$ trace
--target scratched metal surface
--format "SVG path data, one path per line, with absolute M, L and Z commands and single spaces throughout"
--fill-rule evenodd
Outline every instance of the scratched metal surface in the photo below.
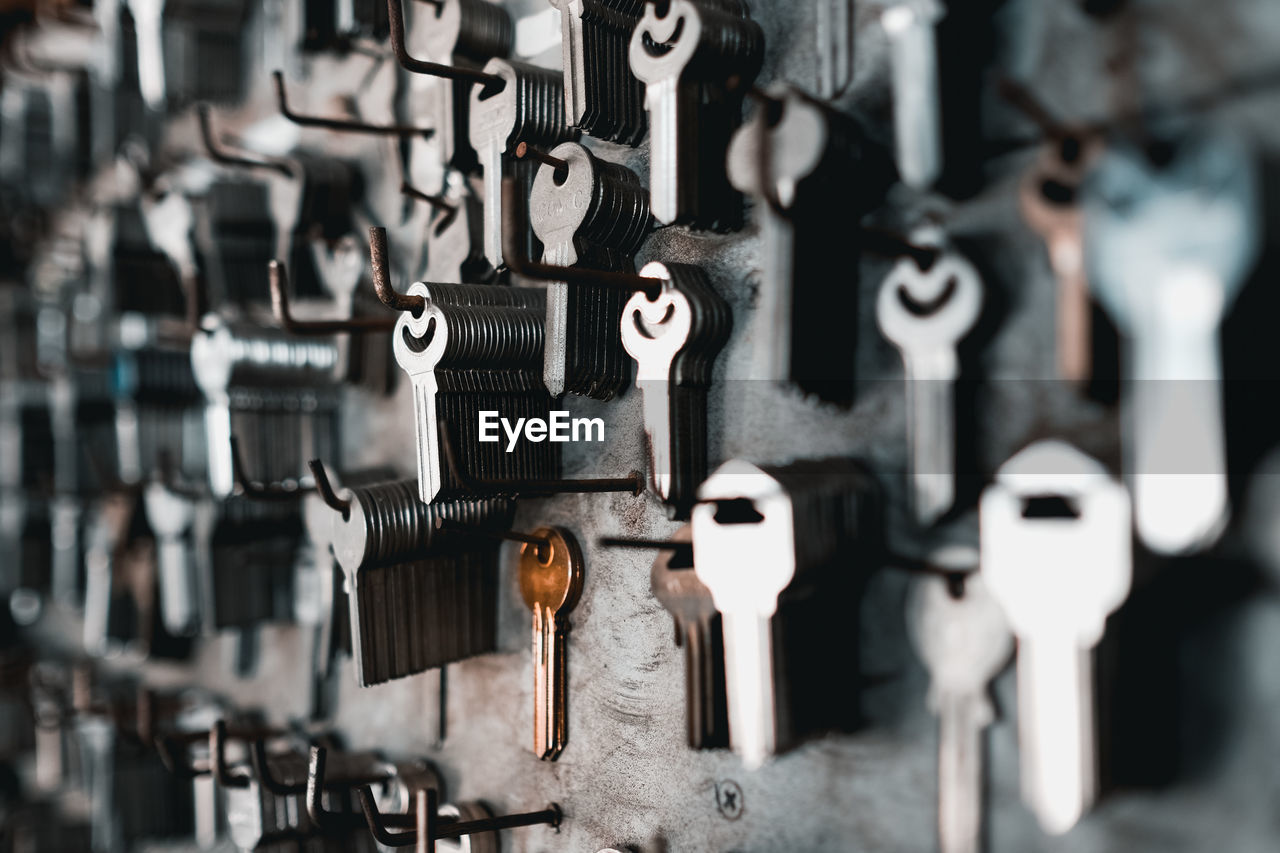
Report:
M 542 826 L 507 833 L 505 850 L 591 852 L 609 846 L 640 851 L 925 851 L 935 846 L 935 723 L 924 708 L 925 676 L 905 641 L 902 612 L 908 577 L 869 565 L 849 568 L 873 573 L 862 609 L 862 660 L 822 660 L 832 679 L 866 681 L 861 730 L 813 741 L 750 773 L 728 752 L 691 752 L 684 744 L 684 654 L 673 645 L 670 619 L 649 593 L 650 554 L 597 548 L 599 535 L 664 537 L 676 527 L 652 498 L 585 495 L 521 502 L 518 529 L 561 523 L 583 542 L 587 579 L 570 638 L 570 742 L 559 762 L 540 763 L 529 752 L 532 706 L 529 618 L 515 586 L 515 549 L 505 550 L 498 652 L 449 667 L 447 738 L 439 744 L 438 677 L 431 673 L 364 690 L 345 677 L 334 723 L 353 746 L 428 755 L 444 773 L 450 799 L 482 798 L 503 812 L 561 803 L 568 817 L 558 834 Z M 1280 710 L 1280 599 L 1251 585 L 1241 597 L 1211 594 L 1229 573 L 1226 557 L 1183 567 L 1209 603 L 1148 633 L 1143 619 L 1160 613 L 1160 598 L 1135 616 L 1127 665 L 1171 671 L 1171 705 L 1153 701 L 1138 716 L 1168 736 L 1149 738 L 1135 766 L 1175 765 L 1154 783 L 1131 771 L 1078 828 L 1059 840 L 1044 837 L 1019 801 L 1013 678 L 1007 670 L 994 686 L 1001 719 L 990 729 L 990 849 L 994 851 L 1275 851 L 1278 841 Z M 862 456 L 877 469 L 894 503 L 900 501 L 904 427 L 899 360 L 874 329 L 873 296 L 889 262 L 864 257 L 858 277 L 807 286 L 859 287 L 863 308 L 857 322 L 859 394 L 852 410 L 839 410 L 751 379 L 752 351 L 772 327 L 753 307 L 762 247 L 753 226 L 720 236 L 661 230 L 648 241 L 641 258 L 700 262 L 734 309 L 734 335 L 717 363 L 710 399 L 711 458 L 776 461 L 836 454 Z M 1052 291 L 1041 244 L 1019 221 L 1013 188 L 1031 148 L 988 162 L 978 195 L 950 206 L 946 217 L 981 269 L 1002 315 L 979 356 L 987 379 L 978 407 L 961 414 L 978 422 L 978 471 L 988 472 L 1034 436 L 1064 432 L 1114 463 L 1115 410 L 1081 400 L 1051 383 Z M 1271 66 L 1280 40 L 1280 11 L 1268 0 L 1233 0 L 1208 7 L 1194 2 L 1131 2 L 1143 25 L 1134 67 L 1151 102 L 1176 100 Z M 993 5 L 994 67 L 1025 81 L 1065 118 L 1106 117 L 1114 84 L 1106 63 L 1119 44 L 1118 25 L 1086 18 L 1073 3 L 1013 0 Z M 232 676 L 230 639 L 206 642 L 191 668 L 151 667 L 156 681 L 202 681 L 247 706 L 262 706 L 281 718 L 305 713 L 307 640 L 299 629 L 265 629 L 262 658 L 252 679 Z M 409 473 L 413 432 L 407 383 L 387 400 L 352 393 L 345 420 L 348 465 L 392 462 Z M 566 409 L 607 420 L 605 445 L 565 445 L 565 476 L 617 475 L 643 466 L 639 394 L 632 392 L 609 404 L 569 397 Z M 752 1 L 769 46 L 760 81 L 786 80 L 813 88 L 815 3 Z M 873 133 L 888 138 L 887 52 L 874 1 L 859 4 L 855 82 L 840 102 L 864 115 Z M 392 225 L 402 214 L 384 144 L 317 135 L 303 138 L 358 153 L 375 177 L 370 217 Z M 1275 94 L 1257 93 L 1214 107 L 1203 118 L 1247 128 L 1265 149 L 1280 141 Z M 319 64 L 295 99 L 313 107 L 367 69 L 370 60 Z M 988 80 L 982 120 L 992 139 L 1027 136 L 1034 128 L 998 102 Z M 388 64 L 359 100 L 371 121 L 385 117 L 390 98 Z M 601 154 L 647 174 L 647 144 L 636 150 L 592 143 Z M 888 224 L 907 224 L 917 201 L 902 195 L 876 216 Z M 265 82 L 241 122 L 271 113 Z M 542 11 L 541 0 L 507 3 L 517 13 Z M 1265 527 L 1269 499 L 1248 507 Z M 539 55 L 539 63 L 559 66 L 558 47 Z M 962 535 L 972 534 L 972 516 L 957 523 Z M 415 238 L 403 228 L 397 250 Z

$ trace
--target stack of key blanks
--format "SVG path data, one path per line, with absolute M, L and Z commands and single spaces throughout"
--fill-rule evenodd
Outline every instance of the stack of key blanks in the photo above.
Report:
M 529 201 L 531 226 L 544 247 L 543 260 L 547 264 L 629 272 L 634 270 L 634 255 L 649 232 L 650 220 L 648 195 L 636 174 L 624 166 L 601 160 L 575 141 L 558 145 L 550 155 L 566 164 L 563 169 L 545 163 L 535 176 Z M 547 336 L 544 377 L 548 390 L 556 396 L 566 392 L 607 400 L 621 391 L 627 380 L 628 362 L 618 334 L 626 290 L 580 283 L 551 282 L 547 288 Z
M 757 767 L 775 753 L 818 731 L 853 725 L 857 678 L 857 606 L 862 568 L 878 565 L 882 526 L 878 509 L 879 488 L 870 473 L 854 459 L 803 460 L 784 467 L 760 466 L 739 459 L 726 462 L 702 484 L 692 520 L 696 576 L 709 588 L 722 618 L 731 746 L 749 768 Z M 834 678 L 821 668 L 799 664 L 817 656 L 846 663 L 849 670 Z
M 412 381 L 417 432 L 419 493 L 422 502 L 468 494 L 466 486 L 448 469 L 441 444 L 441 429 L 447 429 L 457 460 L 468 476 L 500 481 L 550 478 L 558 474 L 559 445 L 549 442 L 518 441 L 510 453 L 495 420 L 491 434 L 498 433 L 497 440 L 480 442 L 480 412 L 495 412 L 514 424 L 518 418 L 549 418 L 551 399 L 543 384 L 545 294 L 537 290 L 484 285 L 428 285 L 419 281 L 410 288 L 409 295 L 423 298 L 424 306 L 417 316 L 411 311 L 403 311 L 393 334 L 394 357 Z
M 622 321 L 622 344 L 637 362 L 636 382 L 644 398 L 645 428 L 650 446 L 652 487 L 674 518 L 687 518 L 697 488 L 707 472 L 707 394 L 715 358 L 729 337 L 733 318 L 727 303 L 714 291 L 701 268 L 688 265 L 650 262 L 640 274 L 665 280 L 657 299 L 651 301 L 643 292 L 635 293 L 626 304 Z
M 631 35 L 643 12 L 644 3 L 639 0 L 550 0 L 561 16 L 566 122 L 593 137 L 632 146 L 639 144 L 647 130 L 643 87 L 630 70 L 628 51 Z
M 496 535 L 510 528 L 515 503 L 504 499 L 464 500 L 423 504 L 418 498 L 418 483 L 411 479 L 346 490 L 347 510 L 334 512 L 333 551 L 347 578 L 353 656 L 358 684 L 367 686 L 410 675 L 495 649 L 498 572 Z

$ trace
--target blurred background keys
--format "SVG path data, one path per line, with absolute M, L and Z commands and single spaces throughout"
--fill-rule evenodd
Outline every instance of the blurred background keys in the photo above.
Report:
M 661 549 L 651 568 L 651 589 L 654 596 L 671 615 L 674 623 L 676 645 L 685 649 L 686 687 L 686 717 L 689 746 L 694 749 L 710 749 L 727 747 L 729 742 L 723 634 L 720 615 L 711 592 L 697 576 L 693 566 L 692 526 L 686 524 L 673 534 L 670 545 Z

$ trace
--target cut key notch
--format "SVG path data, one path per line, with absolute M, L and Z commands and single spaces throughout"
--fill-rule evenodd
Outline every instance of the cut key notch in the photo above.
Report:
M 274 317 L 282 330 L 301 336 L 322 336 L 341 333 L 391 332 L 394 328 L 395 320 L 368 317 L 325 320 L 299 320 L 292 317 L 288 295 L 289 281 L 286 266 L 280 260 L 270 260 L 268 264 L 268 280 Z
M 632 273 L 553 265 L 534 261 L 525 257 L 518 235 L 527 233 L 526 211 L 527 201 L 520 198 L 518 182 L 511 178 L 505 178 L 502 185 L 502 256 L 509 269 L 515 274 L 541 280 L 602 287 L 613 287 L 633 292 L 643 292 L 650 301 L 658 299 L 667 280 L 661 278 L 642 276 Z

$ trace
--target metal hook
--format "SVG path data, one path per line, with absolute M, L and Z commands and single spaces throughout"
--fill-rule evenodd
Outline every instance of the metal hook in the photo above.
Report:
M 185 748 L 191 743 L 206 739 L 209 735 L 205 732 L 193 732 L 180 735 L 169 735 L 157 737 L 154 742 L 159 757 L 163 766 L 173 775 L 183 779 L 191 779 L 210 774 L 211 769 L 208 763 L 198 764 L 191 760 Z M 180 747 L 188 760 L 178 761 L 177 752 Z
M 523 159 L 527 157 L 554 169 L 557 181 L 563 180 L 567 175 L 569 164 L 566 160 L 556 157 L 547 152 L 521 141 L 517 146 L 515 150 L 516 159 Z
M 209 742 L 210 764 L 213 777 L 222 788 L 247 788 L 251 780 L 245 775 L 233 775 L 229 766 L 226 762 L 225 749 L 225 744 L 227 737 L 227 729 L 225 720 L 219 719 L 209 731 Z
M 243 496 L 252 500 L 265 501 L 276 501 L 297 499 L 312 491 L 312 487 L 298 483 L 291 486 L 276 484 L 263 484 L 250 480 L 245 471 L 242 458 L 239 451 L 238 439 L 234 435 L 229 438 L 233 477 Z
M 393 814 L 383 815 L 378 808 L 371 787 L 366 784 L 355 788 L 368 829 L 378 843 L 391 847 L 401 847 L 413 845 L 417 842 L 417 833 L 413 830 L 418 822 L 415 814 Z M 390 827 L 410 831 L 391 832 Z
M 158 449 L 157 458 L 157 473 L 160 484 L 168 491 L 182 498 L 193 501 L 201 498 L 205 495 L 201 490 L 187 483 L 179 482 L 179 474 L 173 452 L 168 446 Z
M 365 822 L 359 815 L 326 811 L 323 804 L 323 792 L 325 788 L 325 772 L 327 757 L 326 748 L 312 745 L 306 789 L 306 811 L 312 822 L 326 834 L 342 834 L 360 826 Z
M 308 464 L 313 476 L 317 491 L 326 505 L 340 513 L 344 521 L 349 520 L 350 516 L 351 501 L 339 497 L 334 490 L 328 477 L 325 467 L 320 459 L 311 459 Z
M 541 536 L 509 530 L 505 531 L 489 530 L 476 527 L 450 519 L 437 516 L 434 527 L 438 531 L 449 531 L 465 535 L 471 535 L 497 541 L 511 541 L 534 545 L 537 549 L 537 553 L 540 559 L 544 559 L 548 549 L 552 547 L 551 539 Z
M 457 206 L 454 202 L 442 195 L 428 194 L 411 185 L 408 181 L 402 181 L 400 192 L 404 195 L 429 204 L 435 208 L 441 209 L 448 213 L 452 213 L 457 210 Z
M 290 785 L 279 781 L 270 771 L 269 761 L 264 739 L 258 738 L 251 743 L 250 761 L 255 775 L 262 787 L 268 791 L 278 796 L 294 796 L 305 794 L 307 790 L 307 784 L 303 782 Z
M 383 318 L 355 318 L 324 320 L 297 320 L 291 316 L 287 292 L 289 283 L 287 269 L 281 261 L 272 260 L 268 262 L 268 280 L 271 297 L 273 314 L 282 329 L 297 335 L 326 335 L 342 333 L 390 332 L 394 327 L 396 321 Z
M 243 154 L 235 154 L 226 149 L 217 138 L 212 126 L 212 108 L 207 104 L 201 103 L 198 108 L 198 117 L 203 141 L 210 158 L 221 164 L 245 168 L 273 170 L 291 179 L 296 177 L 288 165 L 281 161 L 247 157 Z
M 416 829 L 411 834 L 416 837 L 416 853 L 434 853 L 436 841 L 486 832 L 495 832 L 505 829 L 544 824 L 558 828 L 563 819 L 563 812 L 558 804 L 553 802 L 546 808 L 537 812 L 519 813 L 466 821 L 438 814 L 438 792 L 430 788 L 417 791 L 415 801 Z
M 517 236 L 527 230 L 524 214 L 525 206 L 519 196 L 519 187 L 513 178 L 505 178 L 502 187 L 503 194 L 502 251 L 504 261 L 512 272 L 529 278 L 603 287 L 614 287 L 629 291 L 643 292 L 651 301 L 657 299 L 665 283 L 664 279 L 623 272 L 560 266 L 536 262 L 524 257 Z
M 597 544 L 601 547 L 614 547 L 647 550 L 671 550 L 692 549 L 692 543 L 687 541 L 640 539 L 631 539 L 616 537 L 602 537 L 597 540 Z
M 355 132 L 404 137 L 421 135 L 425 140 L 434 135 L 434 129 L 402 125 L 372 125 L 360 122 L 315 116 L 306 116 L 293 112 L 288 105 L 283 72 L 275 70 L 273 76 L 280 114 L 293 123 L 307 127 L 315 127 L 344 132 Z
M 639 472 L 632 472 L 630 476 L 618 478 L 574 479 L 529 479 L 501 480 L 473 477 L 463 472 L 455 455 L 449 423 L 443 418 L 438 421 L 441 449 L 447 466 L 452 476 L 468 491 L 476 494 L 493 493 L 518 493 L 527 496 L 581 493 L 630 492 L 637 496 L 645 490 L 645 476 Z
M 387 234 L 385 227 L 375 226 L 369 228 L 369 240 L 371 259 L 372 280 L 378 297 L 382 303 L 393 310 L 410 312 L 416 317 L 421 316 L 426 306 L 426 301 L 422 296 L 401 294 L 392 287 L 389 267 Z
M 469 81 L 483 84 L 490 94 L 495 94 L 505 88 L 506 80 L 500 76 L 475 69 L 420 60 L 409 55 L 405 46 L 405 27 L 402 0 L 388 0 L 388 19 L 392 49 L 400 65 L 408 71 L 451 79 Z

